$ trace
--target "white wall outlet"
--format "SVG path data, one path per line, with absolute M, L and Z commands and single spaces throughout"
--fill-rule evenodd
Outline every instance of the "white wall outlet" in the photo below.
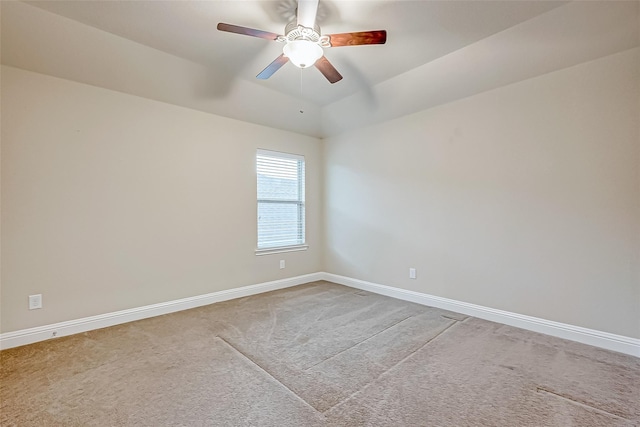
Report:
M 42 294 L 37 294 L 35 295 L 31 295 L 28 297 L 29 303 L 29 310 L 37 309 L 41 309 L 42 307 Z
M 285 267 L 285 260 L 280 260 L 279 264 L 279 268 L 282 269 L 286 268 Z
M 416 269 L 414 268 L 409 268 L 409 278 L 412 279 L 416 279 Z

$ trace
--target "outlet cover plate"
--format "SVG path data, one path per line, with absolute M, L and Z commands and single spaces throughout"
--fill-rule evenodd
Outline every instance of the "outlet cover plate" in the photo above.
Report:
M 29 295 L 28 300 L 29 298 L 29 310 L 37 309 L 41 309 L 42 307 L 42 294 L 37 294 L 35 295 Z

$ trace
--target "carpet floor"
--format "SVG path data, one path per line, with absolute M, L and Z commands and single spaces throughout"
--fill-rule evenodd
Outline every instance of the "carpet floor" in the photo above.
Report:
M 308 284 L 7 350 L 0 352 L 0 425 L 5 426 L 501 426 L 640 426 L 640 359 L 446 311 L 394 299 L 326 282 Z

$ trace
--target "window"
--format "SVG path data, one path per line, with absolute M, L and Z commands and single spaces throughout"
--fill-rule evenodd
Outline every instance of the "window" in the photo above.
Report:
M 275 252 L 306 249 L 305 242 L 305 162 L 303 156 L 262 150 L 258 150 L 256 160 L 257 182 L 257 211 L 258 235 L 257 254 Z

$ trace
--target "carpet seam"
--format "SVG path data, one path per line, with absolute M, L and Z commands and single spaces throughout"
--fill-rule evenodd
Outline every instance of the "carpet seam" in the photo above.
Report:
M 447 319 L 457 321 L 455 322 L 460 322 L 464 321 L 470 317 L 466 315 L 464 319 L 459 319 L 447 316 L 448 315 L 441 314 L 440 316 Z
M 390 367 L 383 372 L 363 387 L 356 391 L 352 393 L 347 397 L 341 401 L 321 412 L 324 414 L 333 409 L 343 404 L 348 401 L 357 394 L 362 392 L 369 387 L 378 380 L 389 372 L 410 358 L 416 353 L 424 348 L 429 344 L 460 322 L 452 319 L 452 323 L 418 348 Z
M 392 324 L 376 333 L 368 337 L 363 340 L 358 342 L 347 348 L 342 350 L 337 353 L 326 358 L 308 367 L 304 368 L 304 371 L 308 371 L 308 370 L 321 364 L 345 352 L 350 350 L 363 343 L 377 336 L 381 333 L 386 331 L 391 328 L 415 316 L 411 315 L 403 319 Z
M 216 336 L 232 349 L 246 359 L 252 364 L 258 367 L 262 371 L 264 372 L 275 381 L 282 386 L 302 402 L 316 413 L 324 416 L 324 414 L 315 408 L 308 402 L 296 393 L 294 391 L 259 364 L 252 359 L 240 350 L 238 349 L 221 336 Z
M 594 411 L 603 415 L 611 416 L 611 417 L 625 421 L 632 421 L 632 420 L 624 416 L 613 413 L 576 400 L 556 392 L 552 391 L 540 386 L 536 386 L 536 392 L 550 395 L 556 397 L 573 404 L 584 408 L 590 410 Z

